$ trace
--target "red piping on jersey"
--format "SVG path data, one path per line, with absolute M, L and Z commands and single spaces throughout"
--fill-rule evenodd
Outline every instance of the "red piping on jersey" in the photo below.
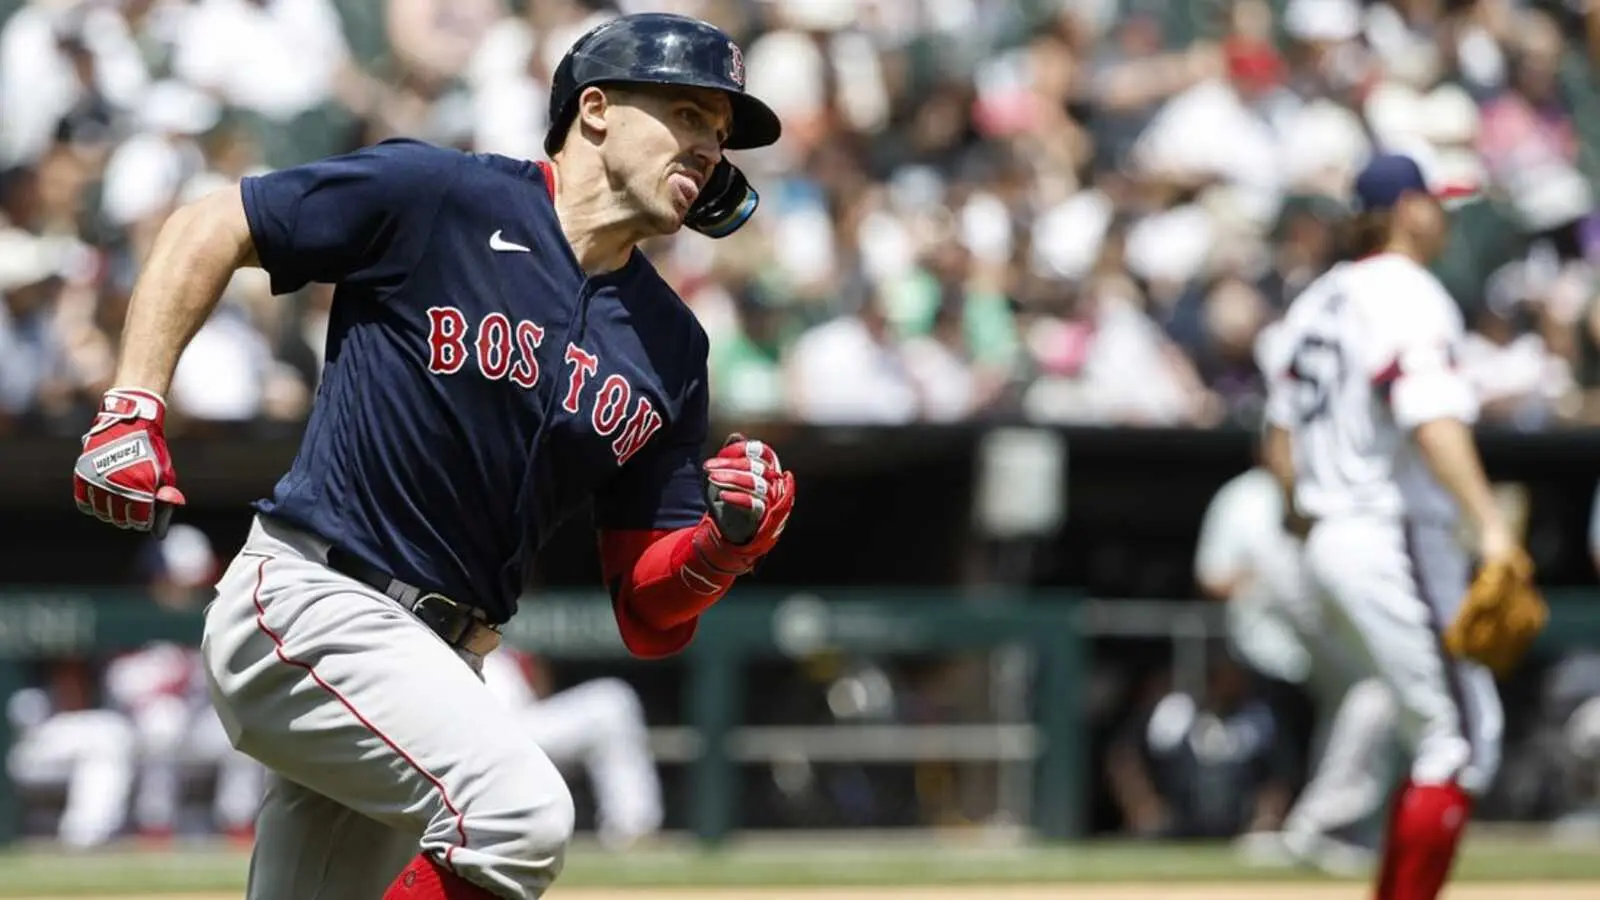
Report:
M 547 190 L 553 201 L 556 188 L 555 173 L 552 164 L 547 161 L 539 161 L 534 163 L 541 173 L 543 177 Z
M 1389 362 L 1385 367 L 1372 377 L 1372 384 L 1376 387 L 1387 388 L 1404 373 L 1399 358 L 1397 357 Z M 1455 354 L 1452 349 L 1446 346 L 1446 367 L 1454 372 L 1458 365 Z
M 1390 386 L 1392 382 L 1398 379 L 1402 372 L 1400 363 L 1398 359 L 1394 359 L 1380 371 L 1372 377 L 1372 383 L 1374 387 L 1386 388 Z
M 285 664 L 303 670 L 324 690 L 348 710 L 362 726 L 379 739 L 436 789 L 447 812 L 454 816 L 461 847 L 467 844 L 464 816 L 451 800 L 442 781 L 422 766 L 358 711 L 350 700 L 322 678 L 311 664 L 289 657 L 285 651 L 282 638 L 265 623 L 265 609 L 260 596 L 264 578 L 264 568 L 270 557 L 262 557 L 258 566 L 257 582 L 252 597 L 257 612 L 256 621 L 258 627 L 274 645 L 277 657 Z M 456 846 L 448 846 L 445 852 L 445 864 L 454 869 L 452 858 Z

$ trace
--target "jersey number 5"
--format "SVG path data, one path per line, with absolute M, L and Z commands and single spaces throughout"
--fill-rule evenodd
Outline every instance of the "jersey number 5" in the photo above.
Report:
M 1289 372 L 1297 387 L 1294 406 L 1299 419 L 1304 424 L 1326 415 L 1335 388 L 1344 376 L 1344 359 L 1337 343 L 1317 335 L 1308 335 L 1298 345 L 1289 366 Z

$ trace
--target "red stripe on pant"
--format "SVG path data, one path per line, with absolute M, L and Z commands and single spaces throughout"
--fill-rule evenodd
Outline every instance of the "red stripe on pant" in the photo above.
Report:
M 463 815 L 450 799 L 443 782 L 427 770 L 359 712 L 351 701 L 322 678 L 311 664 L 291 658 L 285 651 L 282 639 L 265 622 L 265 609 L 260 597 L 266 564 L 270 558 L 262 556 L 258 569 L 257 583 L 252 598 L 257 611 L 256 622 L 259 629 L 273 642 L 276 654 L 281 662 L 304 671 L 326 692 L 347 709 L 361 725 L 380 740 L 437 790 L 445 808 L 455 819 L 460 846 L 465 846 L 467 839 Z M 457 846 L 453 845 L 445 851 L 445 863 L 449 864 Z

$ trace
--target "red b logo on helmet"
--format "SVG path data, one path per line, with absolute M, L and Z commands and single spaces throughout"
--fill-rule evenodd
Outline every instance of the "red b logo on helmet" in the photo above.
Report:
M 729 41 L 730 54 L 729 73 L 732 80 L 742 88 L 745 83 L 745 76 L 744 63 L 741 50 L 737 44 Z

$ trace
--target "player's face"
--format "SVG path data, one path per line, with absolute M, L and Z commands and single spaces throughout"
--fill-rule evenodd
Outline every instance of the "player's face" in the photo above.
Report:
M 702 88 L 645 87 L 629 89 L 614 109 L 616 119 L 612 134 L 628 140 L 607 141 L 612 154 L 611 170 L 621 176 L 630 200 L 655 233 L 667 234 L 677 231 L 720 158 L 731 123 L 731 109 L 727 98 L 719 92 Z
M 1434 197 L 1423 195 L 1411 195 L 1401 207 L 1402 224 L 1411 235 L 1419 251 L 1429 260 L 1443 252 L 1449 236 L 1449 217 L 1441 201 Z

